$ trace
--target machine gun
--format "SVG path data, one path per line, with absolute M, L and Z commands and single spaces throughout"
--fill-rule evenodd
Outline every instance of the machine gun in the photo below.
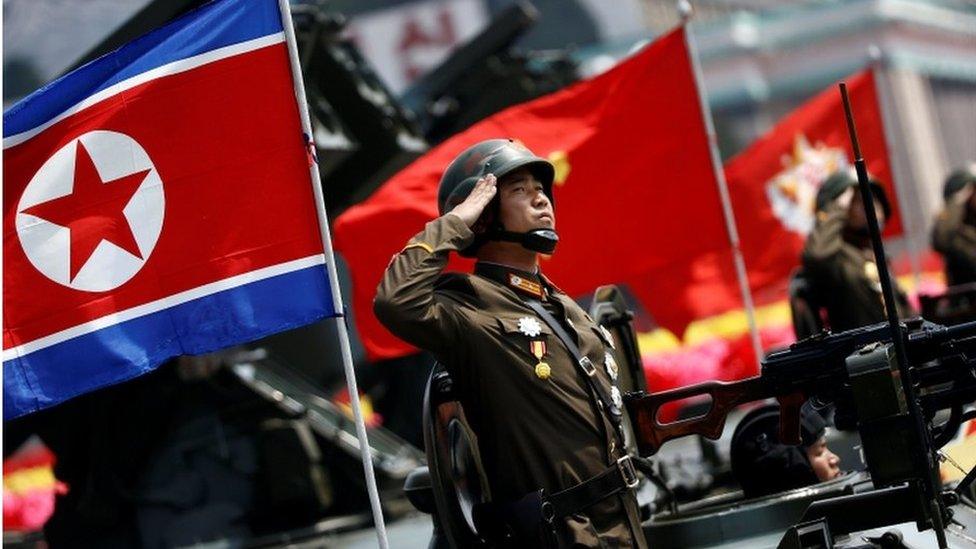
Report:
M 879 403 L 883 391 L 880 386 L 887 376 L 888 396 L 898 400 L 884 405 L 897 406 L 901 413 L 907 413 L 907 405 L 895 362 L 889 327 L 885 322 L 834 334 L 824 332 L 793 344 L 787 349 L 771 353 L 762 363 L 760 375 L 734 382 L 710 381 L 677 389 L 650 394 L 639 392 L 627 394 L 627 408 L 636 423 L 639 451 L 642 455 L 655 454 L 666 441 L 694 433 L 714 440 L 721 435 L 728 413 L 740 404 L 772 398 L 779 400 L 781 408 L 780 440 L 789 444 L 799 444 L 799 407 L 809 398 L 836 403 L 841 421 L 860 412 L 860 408 Z M 938 410 L 952 410 L 948 428 L 960 426 L 962 406 L 976 399 L 976 321 L 947 328 L 918 318 L 900 324 L 899 332 L 906 341 L 914 384 L 919 387 L 921 406 L 929 422 Z M 710 397 L 712 402 L 708 412 L 699 416 L 666 423 L 659 421 L 658 411 L 668 403 L 704 395 Z M 872 394 L 856 394 L 863 388 L 859 383 L 868 372 L 874 372 L 873 382 L 879 385 Z M 882 365 L 888 372 L 875 372 Z M 859 401 L 860 396 L 867 397 L 869 401 Z
M 651 395 L 642 392 L 627 394 L 626 405 L 635 427 L 639 452 L 644 455 L 656 453 L 666 441 L 693 433 L 714 439 L 720 437 L 728 411 L 745 402 L 775 398 L 781 403 L 780 441 L 787 444 L 799 444 L 800 406 L 809 398 L 836 404 L 838 428 L 857 428 L 862 439 L 864 455 L 876 493 L 824 501 L 810 507 L 803 519 L 814 522 L 793 526 L 779 547 L 805 547 L 812 536 L 816 546 L 832 547 L 831 536 L 883 525 L 892 517 L 898 522 L 914 519 L 919 530 L 934 529 L 941 547 L 948 547 L 943 525 L 952 517 L 949 508 L 976 477 L 976 468 L 969 472 L 954 492 L 943 492 L 938 479 L 939 448 L 949 441 L 963 421 L 974 416 L 962 408 L 976 400 L 976 322 L 946 327 L 919 319 L 899 322 L 895 305 L 893 287 L 887 267 L 866 169 L 859 147 L 846 87 L 840 84 L 855 159 L 854 163 L 879 271 L 888 322 L 837 333 L 822 332 L 765 357 L 758 376 L 735 382 L 713 381 Z M 704 395 L 711 397 L 711 407 L 704 415 L 663 424 L 657 414 L 664 404 Z M 879 501 L 907 501 L 890 518 L 878 513 L 862 520 L 856 511 L 875 504 Z M 937 412 L 948 411 L 948 420 L 937 425 Z
M 834 334 L 824 332 L 769 355 L 763 362 L 760 375 L 735 382 L 712 381 L 655 394 L 629 393 L 625 399 L 635 430 L 640 455 L 655 454 L 666 441 L 694 433 L 712 439 L 720 437 L 727 415 L 736 405 L 776 397 L 781 403 L 780 441 L 799 443 L 800 407 L 807 399 L 835 403 L 837 427 L 860 431 L 864 457 L 876 489 L 887 489 L 908 483 L 902 501 L 915 501 L 913 516 L 920 530 L 938 526 L 949 518 L 946 510 L 976 477 L 976 469 L 970 472 L 953 493 L 941 493 L 941 487 L 933 488 L 936 510 L 926 495 L 925 483 L 937 473 L 938 449 L 948 442 L 964 420 L 973 419 L 973 413 L 964 413 L 964 406 L 976 400 L 976 321 L 947 328 L 917 318 L 900 324 L 897 334 L 905 340 L 911 383 L 916 390 L 918 406 L 911 406 L 903 386 L 888 325 L 883 323 Z M 706 414 L 664 424 L 657 415 L 664 404 L 706 394 L 713 402 Z M 872 520 L 883 522 L 884 517 L 874 516 Z M 867 528 L 872 524 L 851 522 Z

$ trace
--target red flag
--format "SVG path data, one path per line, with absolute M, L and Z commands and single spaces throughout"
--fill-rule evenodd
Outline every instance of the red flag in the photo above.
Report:
M 837 86 L 831 86 L 781 120 L 772 130 L 726 164 L 725 172 L 753 298 L 759 307 L 757 321 L 764 348 L 789 341 L 789 321 L 761 306 L 775 306 L 786 298 L 787 277 L 799 264 L 799 256 L 814 219 L 814 198 L 823 180 L 835 170 L 850 166 L 852 158 L 845 118 Z M 756 361 L 743 336 L 748 330 L 745 317 L 729 317 L 737 320 L 724 320 L 712 339 L 678 351 L 644 357 L 649 381 L 656 390 L 714 378 L 733 379 L 751 372 L 732 366 L 734 360 L 754 368 Z M 653 300 L 653 295 L 685 295 L 698 300 L 695 320 L 742 308 L 730 250 L 726 248 L 697 257 L 689 263 L 672 265 L 673 276 L 656 277 L 660 282 L 655 292 L 646 295 L 647 285 L 634 287 L 641 301 Z M 847 79 L 862 151 L 869 171 L 881 180 L 895 205 L 880 105 L 872 71 L 863 71 Z M 902 232 L 897 215 L 888 223 L 887 236 Z M 659 317 L 660 324 L 684 326 L 682 317 Z M 664 313 L 685 314 L 689 308 L 674 308 Z M 683 366 L 684 362 L 697 364 L 691 371 Z M 702 327 L 691 339 L 700 339 Z
M 798 265 L 805 237 L 814 224 L 814 199 L 819 186 L 831 172 L 853 165 L 848 131 L 838 88 L 832 85 L 784 118 L 771 130 L 726 164 L 725 171 L 751 287 L 755 293 L 780 282 Z M 866 70 L 846 79 L 856 122 L 860 146 L 869 172 L 880 179 L 892 203 L 894 214 L 884 230 L 888 237 L 902 232 L 884 135 L 882 114 L 873 71 Z
M 499 112 L 439 145 L 392 178 L 366 201 L 338 217 L 334 230 L 336 248 L 346 259 L 352 272 L 357 325 L 370 359 L 394 358 L 413 351 L 386 331 L 373 316 L 371 305 L 375 289 L 391 257 L 437 213 L 436 192 L 440 176 L 451 160 L 466 147 L 486 138 L 510 137 L 520 140 L 534 152 L 553 161 L 557 169 L 555 197 L 560 245 L 553 257 L 542 265 L 545 272 L 570 295 L 581 295 L 603 284 L 625 282 L 644 291 L 646 308 L 655 316 L 690 319 L 695 300 L 681 293 L 684 288 L 679 282 L 677 293 L 665 294 L 647 290 L 660 287 L 679 265 L 687 265 L 695 257 L 729 247 L 698 92 L 683 30 L 678 28 L 604 74 L 561 91 Z M 684 310 L 683 314 L 665 314 L 676 309 Z

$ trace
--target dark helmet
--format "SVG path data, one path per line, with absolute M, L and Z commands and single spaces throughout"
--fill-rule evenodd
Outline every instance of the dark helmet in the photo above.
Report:
M 519 142 L 509 139 L 494 139 L 483 141 L 468 148 L 452 161 L 442 176 L 438 191 L 438 212 L 443 215 L 467 198 L 480 178 L 493 174 L 499 181 L 506 175 L 520 168 L 528 168 L 542 185 L 545 193 L 554 205 L 552 189 L 555 172 L 554 166 L 548 161 L 537 156 Z M 500 240 L 516 242 L 531 250 L 542 253 L 552 253 L 558 241 L 557 233 L 551 229 L 537 229 L 524 233 L 511 232 L 502 227 L 496 216 L 486 232 L 479 234 L 471 245 L 458 252 L 464 256 L 473 256 L 481 245 L 490 240 Z M 497 196 L 490 207 L 497 208 L 498 202 Z
M 826 423 L 821 415 L 807 404 L 801 408 L 801 446 L 795 446 L 779 443 L 779 405 L 771 404 L 754 409 L 745 415 L 736 427 L 731 441 L 730 456 L 732 471 L 748 499 L 815 484 L 819 481 L 809 461 L 805 449 L 816 443 L 824 435 Z
M 822 184 L 816 196 L 816 211 L 823 211 L 848 188 L 858 186 L 856 173 L 852 167 L 848 170 L 839 170 L 830 175 Z M 882 205 L 886 218 L 890 218 L 892 213 L 892 207 L 880 182 L 875 177 L 870 177 L 869 181 L 871 190 Z
M 961 190 L 967 185 L 976 184 L 976 165 L 953 171 L 945 181 L 944 185 L 943 194 L 944 199 L 948 201 L 952 196 Z
M 445 171 L 440 182 L 438 192 L 438 202 L 439 214 L 443 215 L 452 209 L 469 195 L 478 179 L 493 173 L 500 181 L 505 175 L 526 166 L 543 185 L 544 191 L 552 202 L 552 184 L 554 179 L 555 169 L 549 161 L 537 156 L 520 143 L 511 139 L 491 139 L 476 144 L 468 148 L 454 159 Z

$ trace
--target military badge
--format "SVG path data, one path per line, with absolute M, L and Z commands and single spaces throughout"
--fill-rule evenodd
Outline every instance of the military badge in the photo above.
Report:
M 597 325 L 604 339 L 605 343 L 615 350 L 615 345 L 613 337 L 611 333 L 602 325 Z
M 614 406 L 618 408 L 622 408 L 623 402 L 621 394 L 619 390 L 616 386 L 611 386 L 611 399 Z
M 518 328 L 520 332 L 528 337 L 538 337 L 541 333 L 541 325 L 537 319 L 528 316 L 518 319 Z
M 509 272 L 508 277 L 509 285 L 512 287 L 529 294 L 539 299 L 543 299 L 544 293 L 542 285 L 536 282 L 532 281 Z
M 615 382 L 617 381 L 619 371 L 618 366 L 614 358 L 612 353 L 606 351 L 604 359 L 604 364 L 607 372 L 611 380 Z
M 546 380 L 551 376 L 551 368 L 543 359 L 546 353 L 546 346 L 545 341 L 539 340 L 530 341 L 530 350 L 538 361 L 534 369 L 535 374 L 539 379 Z

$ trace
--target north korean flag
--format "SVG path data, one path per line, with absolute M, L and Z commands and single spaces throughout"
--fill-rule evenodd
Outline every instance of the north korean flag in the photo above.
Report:
M 283 20 L 277 0 L 222 0 L 211 3 L 82 67 L 30 95 L 4 113 L 3 163 L 3 375 L 5 420 L 50 406 L 82 393 L 145 373 L 172 356 L 208 352 L 336 315 L 320 222 L 325 212 L 316 207 L 307 148 Z

